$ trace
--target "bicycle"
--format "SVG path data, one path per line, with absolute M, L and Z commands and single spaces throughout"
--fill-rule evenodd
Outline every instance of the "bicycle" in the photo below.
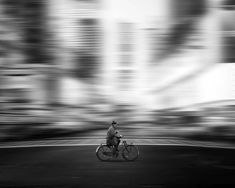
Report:
M 132 144 L 127 144 L 127 142 L 126 141 L 122 141 L 122 145 L 121 143 L 119 146 L 120 149 L 115 153 L 112 151 L 115 149 L 114 146 L 110 146 L 106 144 L 103 144 L 103 143 L 98 146 L 96 150 L 96 155 L 99 160 L 103 161 L 107 161 L 112 160 L 118 157 L 120 153 L 125 160 L 130 161 L 135 161 L 139 156 L 139 151 L 138 147 L 131 143 Z M 119 139 L 121 138 L 120 136 Z

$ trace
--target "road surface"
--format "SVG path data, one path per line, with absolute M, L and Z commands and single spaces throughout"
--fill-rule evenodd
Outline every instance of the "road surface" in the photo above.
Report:
M 114 187 L 153 188 L 178 187 L 213 187 L 218 184 L 222 187 L 235 187 L 235 149 L 209 148 L 182 146 L 153 146 L 143 145 L 139 146 L 140 152 L 140 158 L 134 162 L 127 162 L 120 158 L 114 161 L 108 162 L 102 162 L 97 159 L 95 155 L 95 150 L 97 145 L 86 145 L 81 146 L 61 146 L 39 147 L 13 148 L 0 148 L 0 187 L 9 187 L 13 188 L 24 187 L 32 188 L 51 187 L 55 188 L 78 187 L 100 187 L 105 188 Z

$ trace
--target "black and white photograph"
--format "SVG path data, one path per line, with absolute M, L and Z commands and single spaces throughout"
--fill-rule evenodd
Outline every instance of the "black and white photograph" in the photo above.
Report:
M 0 188 L 177 188 L 230 188 L 235 187 L 235 0 L 0 0 Z

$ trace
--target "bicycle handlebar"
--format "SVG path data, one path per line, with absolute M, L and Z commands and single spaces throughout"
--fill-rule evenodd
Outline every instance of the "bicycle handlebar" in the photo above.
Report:
M 123 137 L 122 135 L 116 137 L 119 138 L 119 139 Z

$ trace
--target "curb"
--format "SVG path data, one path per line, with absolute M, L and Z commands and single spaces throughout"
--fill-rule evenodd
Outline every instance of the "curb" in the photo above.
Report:
M 101 143 L 105 143 L 105 139 L 103 138 L 95 138 L 89 139 L 84 137 L 82 138 L 77 139 L 57 140 L 52 140 L 54 139 L 49 140 L 27 141 L 14 142 L 10 142 L 0 143 L 0 149 L 9 148 L 22 148 L 43 147 L 53 147 L 74 146 L 97 146 L 101 144 Z M 134 143 L 135 145 L 148 146 L 180 146 L 195 147 L 212 148 L 231 149 L 235 149 L 235 144 L 222 142 L 213 142 L 197 141 L 182 139 L 163 138 L 145 139 L 138 139 L 134 138 L 130 139 L 127 138 L 123 140 L 125 140 L 129 143 Z

